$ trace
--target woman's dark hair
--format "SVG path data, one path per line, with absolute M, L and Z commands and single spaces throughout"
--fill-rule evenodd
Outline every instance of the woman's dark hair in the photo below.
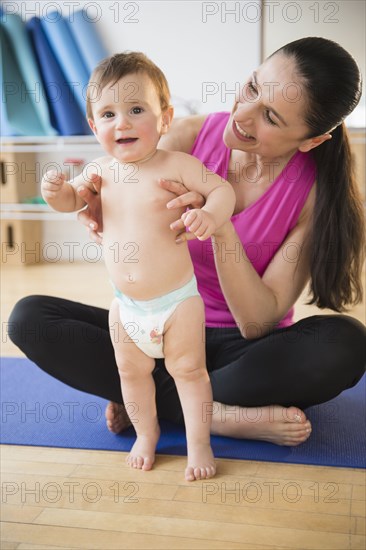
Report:
M 324 142 L 312 150 L 317 166 L 317 187 L 312 229 L 309 236 L 311 255 L 311 298 L 309 304 L 315 304 L 321 308 L 327 307 L 337 311 L 345 311 L 345 304 L 355 304 L 362 300 L 363 292 L 361 278 L 365 249 L 365 223 L 362 200 L 355 179 L 354 169 L 347 132 L 343 120 L 354 110 L 361 96 L 362 86 L 360 71 L 353 57 L 337 43 L 327 39 L 315 37 L 307 37 L 290 43 L 276 51 L 293 58 L 295 62 L 295 70 L 303 87 L 307 106 L 304 120 L 310 129 L 307 138 L 315 137 L 330 132 L 333 138 Z

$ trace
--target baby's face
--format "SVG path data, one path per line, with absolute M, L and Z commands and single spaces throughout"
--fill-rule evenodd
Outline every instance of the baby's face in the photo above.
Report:
M 158 95 L 153 84 L 147 75 L 140 73 L 133 73 L 124 77 L 114 84 L 108 85 L 98 94 L 98 98 L 92 104 L 94 120 L 89 122 L 98 140 L 107 154 L 111 155 L 119 161 L 125 163 L 141 162 L 152 155 L 156 149 L 161 135 L 166 132 L 170 123 L 170 115 L 162 112 Z

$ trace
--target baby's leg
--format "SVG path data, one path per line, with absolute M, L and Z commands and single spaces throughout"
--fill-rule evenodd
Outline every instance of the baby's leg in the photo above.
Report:
M 204 335 L 204 309 L 202 300 L 198 295 L 187 299 L 178 305 L 176 309 L 165 325 L 164 342 L 164 348 L 165 362 L 167 369 L 175 381 L 182 406 L 186 428 L 188 455 L 188 462 L 185 474 L 186 479 L 190 481 L 212 477 L 216 472 L 216 468 L 213 454 L 210 444 L 210 432 L 212 412 L 212 390 L 206 367 Z
M 160 432 L 157 417 L 155 398 L 155 386 L 152 373 L 155 363 L 154 359 L 148 356 L 139 349 L 123 328 L 120 318 L 118 300 L 114 299 L 111 306 L 109 318 L 110 331 L 114 349 L 121 382 L 121 390 L 126 410 L 135 429 L 137 435 L 137 439 L 127 459 L 127 463 L 132 467 L 145 470 L 151 470 L 155 457 L 155 451 Z

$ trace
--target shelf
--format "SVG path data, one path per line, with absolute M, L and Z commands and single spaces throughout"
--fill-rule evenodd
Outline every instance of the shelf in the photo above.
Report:
M 39 204 L 13 203 L 3 203 L 1 206 L 1 220 L 28 220 L 51 221 L 77 221 L 77 213 L 75 212 L 68 213 L 56 212 L 47 205 Z
M 16 153 L 25 152 L 30 153 L 39 152 L 41 153 L 63 151 L 61 152 L 71 152 L 75 153 L 75 149 L 77 146 L 78 151 L 102 151 L 101 147 L 94 135 L 85 135 L 81 136 L 23 136 L 19 136 L 1 137 L 0 144 L 1 152 L 7 152 Z

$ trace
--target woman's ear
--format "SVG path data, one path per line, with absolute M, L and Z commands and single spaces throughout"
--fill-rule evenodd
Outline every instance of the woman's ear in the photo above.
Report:
M 322 135 L 312 138 L 305 140 L 302 144 L 298 149 L 302 152 L 307 152 L 317 147 L 326 141 L 332 139 L 332 135 L 330 133 L 326 133 Z
M 162 116 L 161 135 L 166 134 L 172 122 L 174 114 L 174 107 L 170 104 L 167 109 L 163 112 Z

